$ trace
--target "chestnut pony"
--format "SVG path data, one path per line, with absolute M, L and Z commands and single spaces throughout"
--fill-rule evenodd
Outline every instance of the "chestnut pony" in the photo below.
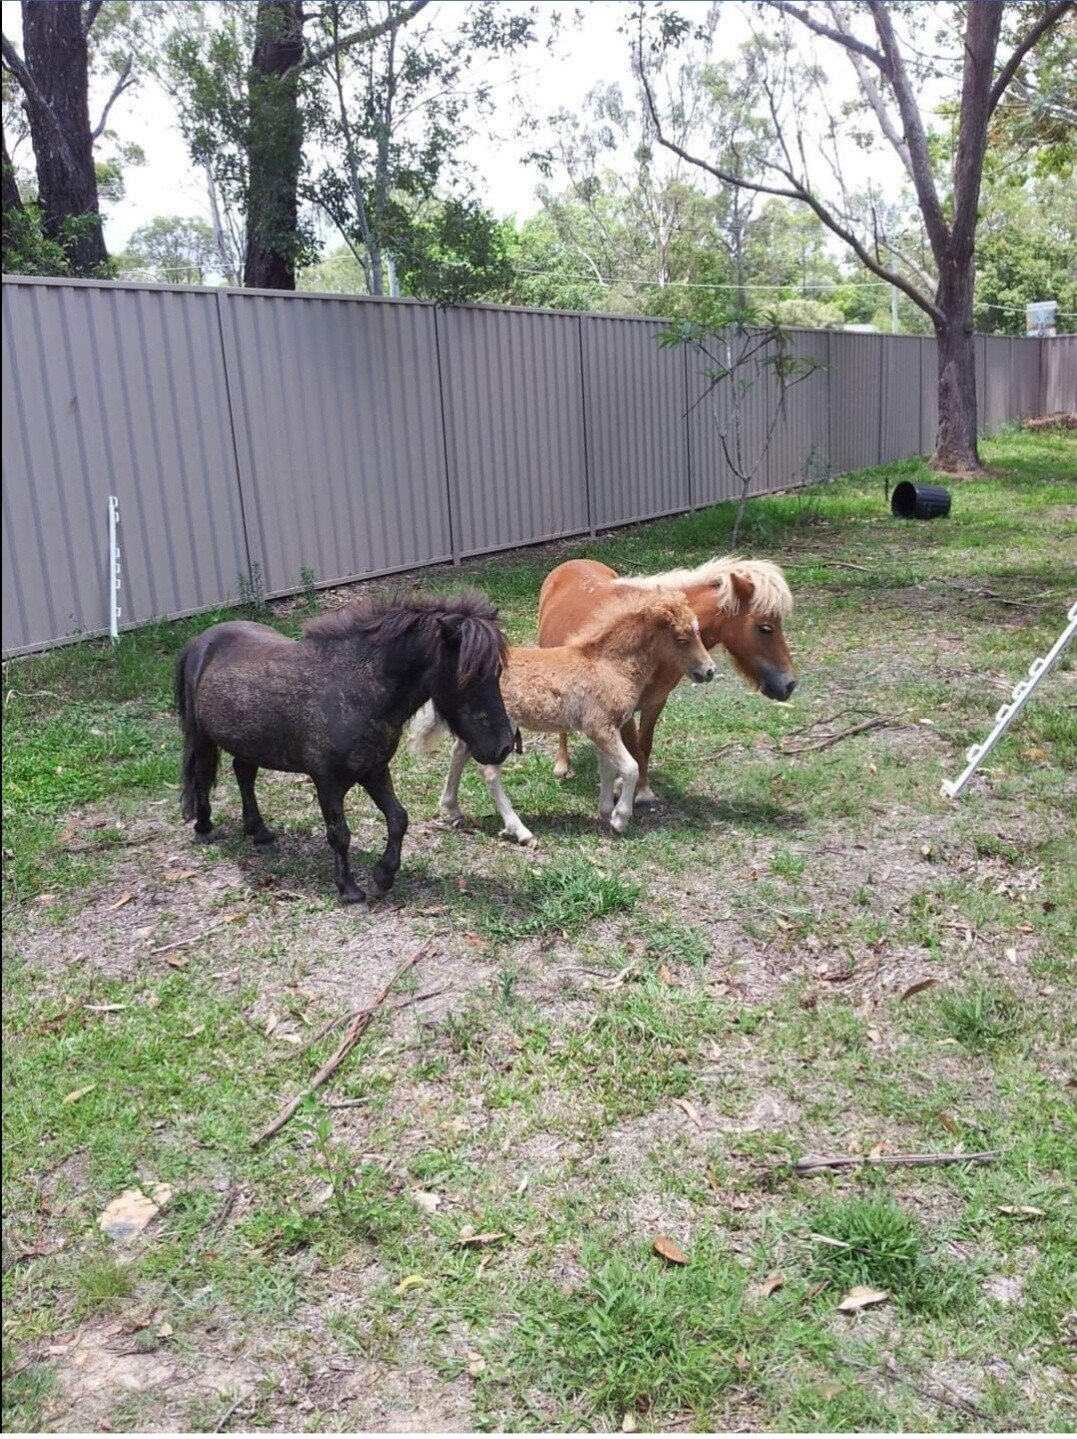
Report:
M 670 669 L 678 679 L 685 674 L 701 684 L 712 680 L 715 666 L 701 640 L 700 626 L 683 595 L 653 588 L 621 595 L 566 645 L 555 647 L 509 647 L 501 680 L 501 695 L 513 726 L 548 733 L 569 729 L 585 734 L 597 747 L 601 782 L 599 813 L 616 833 L 622 833 L 631 821 L 638 766 L 621 739 L 621 729 L 634 712 L 645 684 L 656 669 Z M 535 839 L 514 810 L 501 783 L 499 763 L 484 762 L 476 752 L 485 780 L 503 821 L 502 836 L 528 845 Z M 442 814 L 456 825 L 463 822 L 458 801 L 459 782 L 473 751 L 466 736 L 458 736 L 440 803 Z M 430 749 L 442 725 L 434 703 L 422 710 L 412 727 L 412 748 L 419 752 Z M 622 783 L 619 798 L 615 793 L 615 781 Z
M 722 645 L 747 680 L 769 699 L 786 701 L 796 686 L 796 672 L 783 635 L 782 622 L 792 611 L 792 595 L 780 568 L 769 562 L 726 557 L 713 559 L 692 570 L 680 569 L 649 577 L 621 577 L 613 568 L 591 559 L 573 560 L 556 567 L 545 579 L 540 593 L 538 627 L 539 646 L 562 646 L 594 618 L 606 603 L 656 588 L 682 591 L 699 622 L 701 637 L 708 651 Z M 655 728 L 670 694 L 682 677 L 676 668 L 665 662 L 654 665 L 634 710 L 641 716 L 638 727 L 633 713 L 622 729 L 622 741 L 640 768 L 635 803 L 644 806 L 658 802 L 649 784 L 648 772 Z M 566 732 L 560 733 L 554 773 L 560 779 L 571 773 Z

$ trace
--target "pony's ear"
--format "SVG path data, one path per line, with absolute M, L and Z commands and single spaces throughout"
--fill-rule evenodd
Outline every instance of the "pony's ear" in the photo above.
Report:
M 739 605 L 747 605 L 754 595 L 755 589 L 753 582 L 743 574 L 733 571 L 730 575 L 731 585 Z

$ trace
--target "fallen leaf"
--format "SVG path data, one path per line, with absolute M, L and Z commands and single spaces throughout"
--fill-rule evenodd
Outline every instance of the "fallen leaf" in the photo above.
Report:
M 158 1338 L 169 1338 L 173 1333 L 173 1327 L 170 1323 L 166 1322 L 159 1326 L 156 1332 Z
M 474 947 L 479 947 L 484 945 L 485 941 L 479 935 L 472 933 L 465 933 L 461 936 L 464 943 Z
M 1018 956 L 1016 948 L 1010 947 L 1005 949 L 1004 956 L 1010 963 L 1017 963 Z
M 166 882 L 180 882 L 197 876 L 198 871 L 193 869 L 184 869 L 182 870 L 170 870 L 165 872 L 163 877 Z
M 830 1401 L 845 1390 L 845 1386 L 839 1382 L 835 1381 L 830 1381 L 819 1386 L 819 1395 L 826 1401 Z
M 265 1024 L 264 1033 L 267 1037 L 271 1035 L 276 1028 L 280 1021 L 279 1016 L 274 1013 L 270 1013 Z
M 926 978 L 915 982 L 906 988 L 900 997 L 902 1001 L 906 1001 L 917 994 L 931 987 L 935 986 L 938 982 L 936 978 Z
M 115 902 L 105 907 L 107 911 L 113 911 L 117 910 L 131 902 L 133 897 L 130 891 L 124 891 L 121 895 Z
M 960 1127 L 952 1116 L 940 1110 L 936 1115 L 939 1122 L 946 1131 L 955 1135 L 960 1133 Z
M 486 1371 L 486 1362 L 483 1356 L 477 1352 L 469 1351 L 467 1355 L 468 1361 L 468 1373 L 471 1377 L 476 1378 Z
M 866 1036 L 871 1043 L 876 1044 L 881 1043 L 881 1031 L 874 1027 L 869 1027 L 866 1031 Z
M 933 854 L 933 847 L 929 844 L 923 844 L 920 848 L 920 852 L 923 858 L 930 860 Z
M 424 1213 L 431 1214 L 435 1212 L 441 1203 L 441 1198 L 439 1194 L 422 1190 L 413 1190 L 412 1196 L 417 1204 Z
M 125 1243 L 137 1236 L 168 1204 L 172 1191 L 168 1185 L 160 1183 L 149 1183 L 146 1192 L 138 1189 L 127 1189 L 108 1203 L 100 1216 L 98 1223 L 103 1232 L 118 1243 Z
M 93 1091 L 97 1086 L 95 1082 L 88 1085 L 72 1091 L 62 1099 L 61 1104 L 65 1106 L 75 1103 Z
M 745 1351 L 739 1350 L 734 1356 L 734 1364 L 738 1371 L 744 1373 L 750 1368 L 750 1361 L 748 1356 Z
M 668 986 L 673 984 L 673 974 L 669 967 L 664 963 L 658 968 L 657 976 L 660 982 Z
M 892 1145 L 884 1141 L 873 1146 L 869 1152 L 869 1159 L 878 1159 L 886 1155 L 893 1154 L 895 1151 Z
M 653 1240 L 653 1251 L 668 1262 L 677 1265 L 687 1265 L 689 1261 L 687 1256 L 676 1243 L 666 1236 L 660 1235 Z
M 784 1275 L 776 1270 L 760 1283 L 755 1290 L 757 1296 L 763 1298 L 767 1297 L 785 1285 Z
M 683 1111 L 688 1118 L 695 1124 L 697 1128 L 703 1128 L 703 1120 L 696 1107 L 686 1100 L 681 1098 L 674 1098 L 672 1103 Z
M 177 970 L 181 970 L 187 965 L 188 961 L 187 957 L 182 955 L 169 955 L 165 957 L 167 965 Z
M 531 1176 L 529 1175 L 524 1175 L 516 1189 L 515 1193 L 517 1197 L 522 1196 L 530 1184 L 530 1180 Z
M 202 1034 L 205 1029 L 205 1024 L 197 1026 L 191 1030 L 184 1033 L 183 1037 L 189 1039 L 196 1037 Z
M 1045 1217 L 1047 1212 L 1038 1207 L 1025 1205 L 1016 1206 L 1012 1205 L 999 1205 L 999 1212 L 1009 1215 L 1027 1217 Z
M 472 1234 L 465 1231 L 458 1238 L 457 1242 L 459 1246 L 473 1248 L 480 1247 L 501 1242 L 510 1237 L 507 1232 L 491 1232 Z
M 1048 757 L 1047 753 L 1042 748 L 1036 747 L 1032 747 L 1024 751 L 1024 757 L 1028 758 L 1034 761 L 1040 762 L 1047 761 Z
M 867 1286 L 855 1286 L 845 1295 L 837 1307 L 840 1312 L 857 1312 L 865 1308 L 885 1301 L 888 1297 L 888 1292 L 871 1288 Z
M 637 1419 L 635 1413 L 630 1410 L 624 1414 L 621 1425 L 621 1432 L 628 1433 L 637 1433 Z
M 403 1295 L 413 1288 L 425 1286 L 430 1282 L 426 1277 L 418 1274 L 412 1274 L 405 1277 L 395 1288 L 394 1292 L 398 1295 Z

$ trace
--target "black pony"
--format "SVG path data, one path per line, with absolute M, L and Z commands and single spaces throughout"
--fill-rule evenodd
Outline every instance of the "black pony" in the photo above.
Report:
M 514 737 L 501 698 L 498 681 L 505 655 L 505 639 L 496 623 L 497 610 L 480 594 L 466 593 L 450 598 L 417 598 L 348 605 L 309 622 L 298 642 L 260 624 L 237 620 L 213 626 L 184 645 L 175 669 L 175 698 L 184 737 L 182 813 L 202 839 L 212 832 L 210 794 L 216 779 L 220 748 L 231 754 L 242 801 L 244 832 L 259 846 L 274 842 L 258 808 L 254 786 L 259 767 L 309 774 L 314 782 L 335 859 L 335 877 L 343 903 L 364 901 L 347 862 L 350 836 L 344 813 L 344 796 L 360 782 L 386 818 L 389 842 L 373 874 L 377 895 L 391 889 L 398 869 L 408 815 L 394 793 L 389 768 L 405 723 L 428 700 L 482 763 L 499 764 L 511 751 Z

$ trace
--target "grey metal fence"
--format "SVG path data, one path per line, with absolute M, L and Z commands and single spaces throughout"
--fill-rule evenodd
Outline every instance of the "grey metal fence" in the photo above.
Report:
M 729 412 L 730 392 L 721 385 L 698 404 L 706 383 L 689 351 L 659 348 L 661 321 L 477 306 L 444 309 L 418 302 L 12 277 L 3 278 L 3 650 L 8 656 L 108 630 L 107 499 L 120 499 L 124 626 L 226 604 L 254 588 L 270 596 L 438 563 L 691 509 L 731 496 L 737 488 L 716 440 L 714 418 Z M 755 491 L 777 490 L 818 474 L 877 464 L 929 450 L 936 426 L 934 340 L 798 330 L 794 352 L 821 366 L 793 390 Z M 977 341 L 978 388 L 984 429 L 1040 411 L 1077 408 L 1077 337 L 1038 340 L 980 337 Z M 748 401 L 749 449 L 759 442 L 767 418 L 762 390 Z

